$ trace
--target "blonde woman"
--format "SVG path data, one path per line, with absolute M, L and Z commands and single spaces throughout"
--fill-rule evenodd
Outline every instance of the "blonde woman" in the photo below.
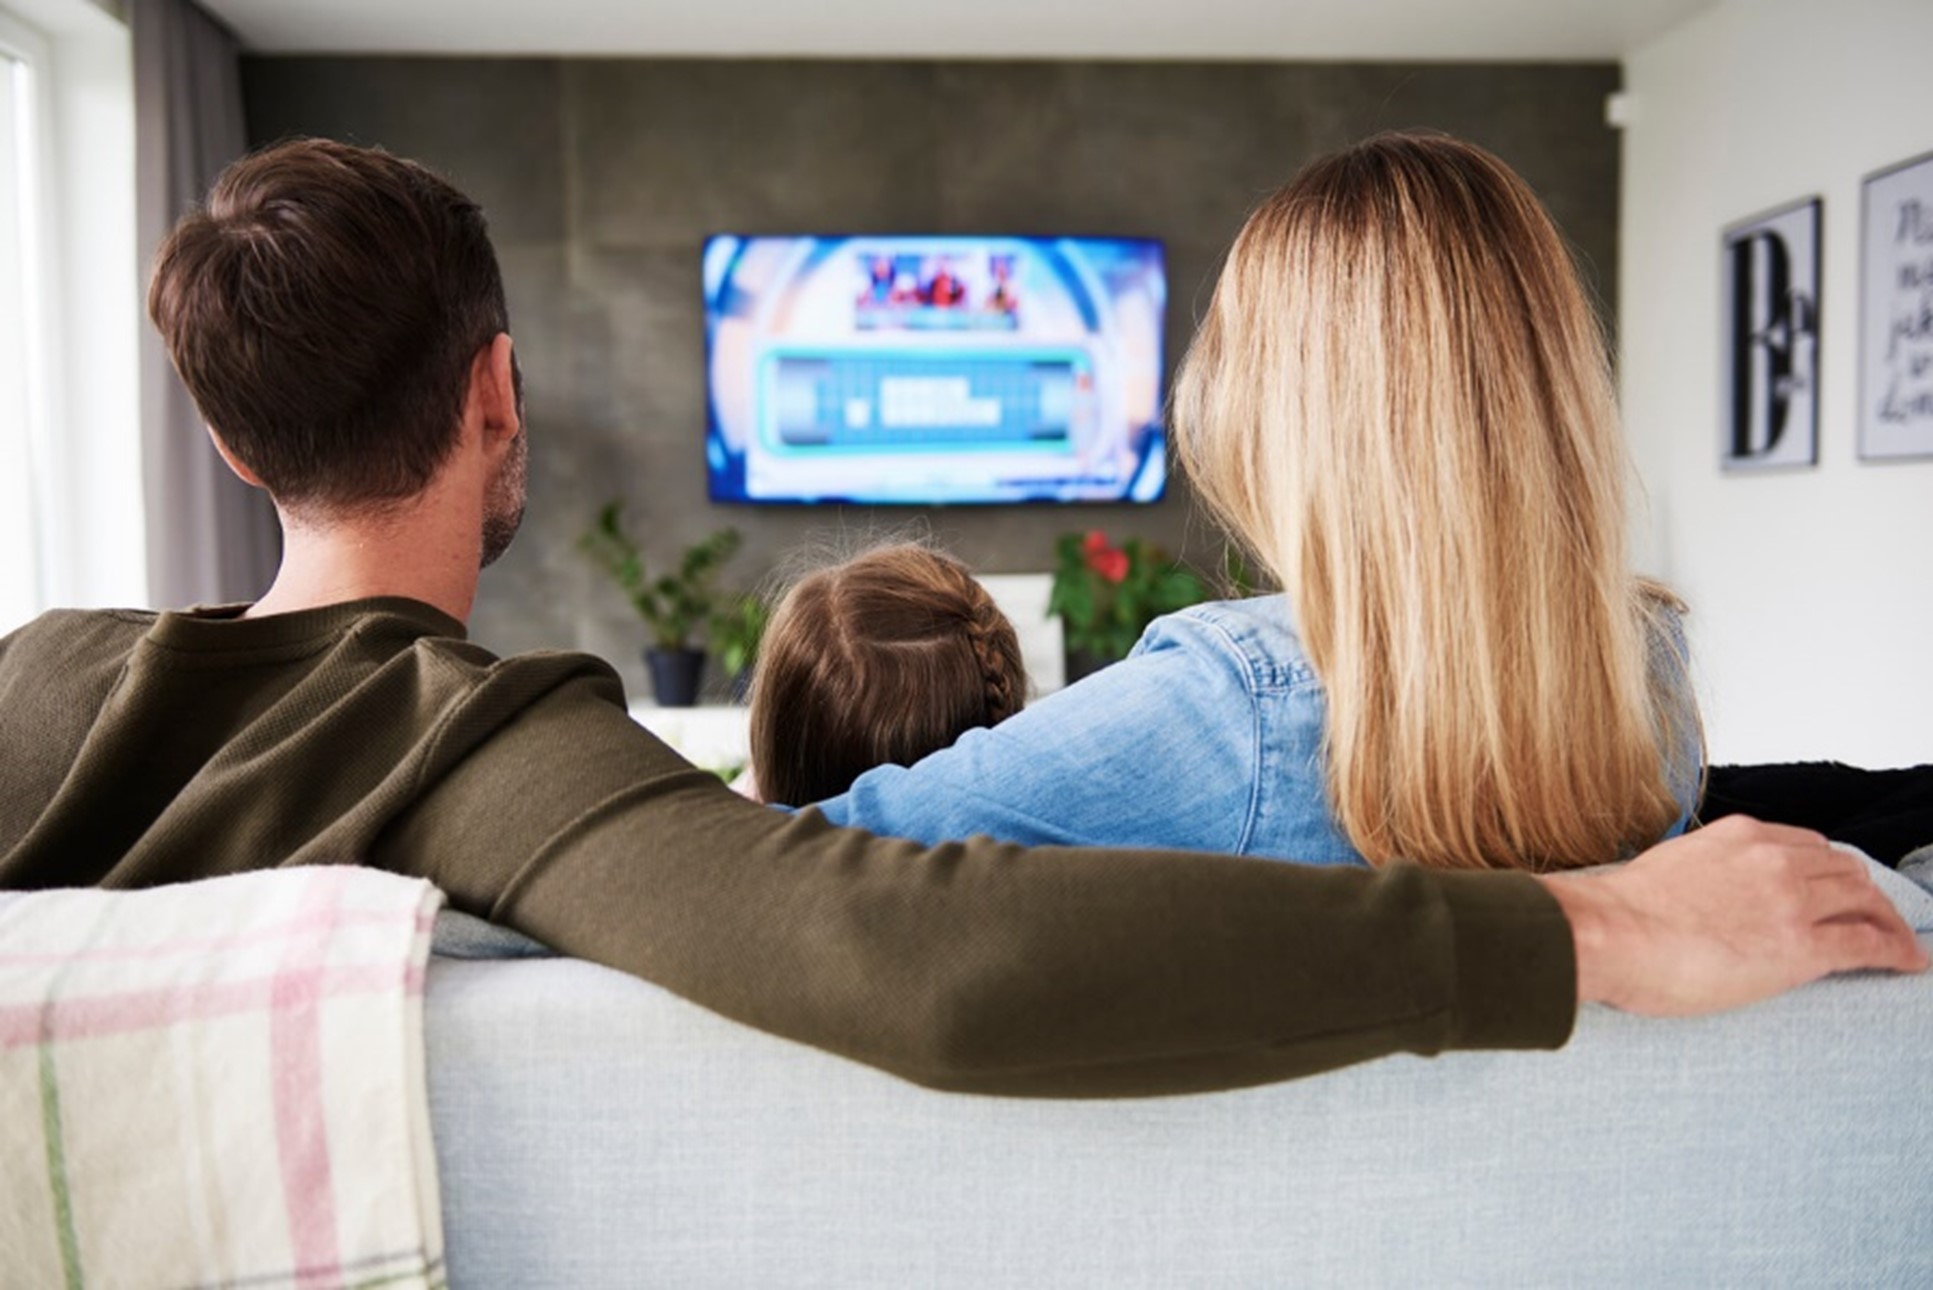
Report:
M 1442 867 L 1553 870 L 1623 858 L 1681 830 L 1699 789 L 1701 744 L 1674 599 L 1630 571 L 1625 550 L 1627 468 L 1602 336 L 1559 233 L 1526 184 L 1489 152 L 1442 136 L 1389 134 L 1313 163 L 1252 215 L 1235 242 L 1206 319 L 1178 379 L 1172 419 L 1181 458 L 1201 497 L 1282 585 L 1285 594 L 1197 607 L 1155 622 L 1129 659 L 908 770 L 875 770 L 826 807 L 838 821 L 931 840 L 984 832 L 1024 842 L 1116 843 L 1226 850 L 1320 863 L 1383 863 L 1400 857 Z

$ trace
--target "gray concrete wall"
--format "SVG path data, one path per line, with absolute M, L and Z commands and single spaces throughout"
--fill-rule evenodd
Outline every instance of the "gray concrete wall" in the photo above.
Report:
M 520 542 L 484 579 L 472 626 L 477 640 L 499 651 L 568 646 L 605 654 L 639 687 L 641 631 L 621 599 L 577 555 L 573 540 L 603 500 L 621 494 L 647 523 L 650 553 L 663 560 L 704 532 L 731 523 L 747 535 L 733 575 L 749 584 L 798 543 L 915 521 L 985 572 L 1044 570 L 1059 532 L 1091 527 L 1141 535 L 1212 569 L 1221 543 L 1179 482 L 1160 505 L 906 509 L 714 507 L 705 497 L 700 243 L 709 233 L 953 232 L 1148 235 L 1166 241 L 1170 279 L 1168 362 L 1181 355 L 1226 246 L 1250 207 L 1311 157 L 1383 128 L 1427 126 L 1491 147 L 1533 183 L 1575 244 L 1606 299 L 1616 280 L 1618 138 L 1603 122 L 1603 99 L 1620 81 L 1615 65 L 1481 65 L 760 62 L 253 57 L 243 63 L 251 140 L 315 133 L 384 146 L 440 169 L 486 206 L 506 275 L 532 425 L 531 506 Z

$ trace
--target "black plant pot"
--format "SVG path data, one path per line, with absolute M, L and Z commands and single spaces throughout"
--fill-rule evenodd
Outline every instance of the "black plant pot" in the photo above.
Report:
M 1066 653 L 1065 672 L 1065 683 L 1070 685 L 1089 676 L 1116 661 L 1098 653 L 1082 649 L 1068 649 Z
M 696 704 L 702 678 L 706 656 L 705 651 L 688 648 L 672 649 L 646 648 L 644 656 L 651 678 L 655 700 L 660 707 L 690 707 Z

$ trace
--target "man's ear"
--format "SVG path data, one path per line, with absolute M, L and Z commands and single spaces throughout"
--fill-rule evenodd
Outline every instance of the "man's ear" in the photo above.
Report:
M 499 448 L 514 439 L 521 426 L 521 411 L 517 396 L 512 337 L 500 332 L 476 353 L 471 369 L 466 412 L 482 426 L 486 443 Z
M 248 485 L 258 488 L 265 488 L 259 476 L 239 459 L 227 446 L 212 426 L 206 426 L 209 437 L 219 455 L 229 469 Z

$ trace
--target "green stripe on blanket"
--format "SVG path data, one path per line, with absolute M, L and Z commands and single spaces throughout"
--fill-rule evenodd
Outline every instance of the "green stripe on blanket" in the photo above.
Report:
M 51 1042 L 39 1045 L 39 1062 L 43 1129 L 48 1165 L 50 1187 L 54 1202 L 65 1284 L 68 1290 L 81 1290 L 83 1283 L 66 1168 L 61 1125 L 60 1102 Z

